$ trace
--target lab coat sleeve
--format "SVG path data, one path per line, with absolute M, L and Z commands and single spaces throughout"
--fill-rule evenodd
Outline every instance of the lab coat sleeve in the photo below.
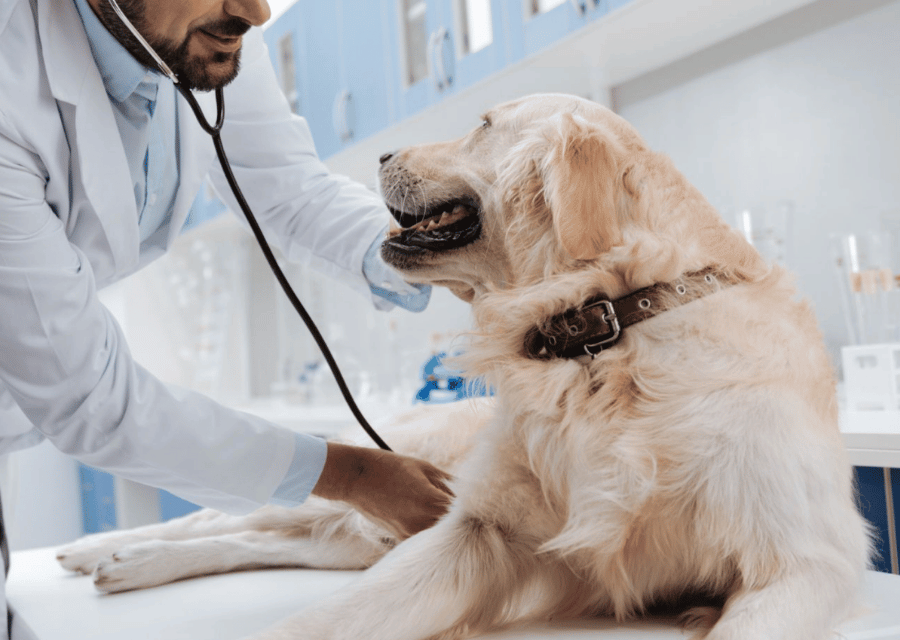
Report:
M 251 416 L 232 411 L 194 392 L 168 387 L 133 361 L 119 326 L 97 298 L 91 264 L 83 251 L 69 242 L 64 227 L 44 198 L 46 176 L 40 159 L 4 118 L 0 109 L 0 379 L 33 425 L 61 450 L 85 463 L 134 480 L 163 488 L 198 503 L 233 513 L 243 513 L 265 504 L 284 477 L 294 453 L 293 433 Z
M 242 55 L 242 72 L 226 90 L 226 121 L 222 131 L 223 143 L 236 177 L 268 238 L 292 262 L 309 265 L 365 295 L 372 295 L 363 273 L 363 259 L 372 242 L 384 236 L 389 214 L 381 198 L 366 187 L 347 178 L 330 172 L 317 156 L 312 136 L 304 119 L 292 113 L 279 87 L 259 28 L 246 34 Z M 217 191 L 239 217 L 244 219 L 216 161 L 211 176 Z

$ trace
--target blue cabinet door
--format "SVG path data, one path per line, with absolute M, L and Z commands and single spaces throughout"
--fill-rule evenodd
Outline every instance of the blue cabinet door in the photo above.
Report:
M 511 61 L 507 44 L 507 9 L 505 0 L 390 0 L 394 15 L 392 41 L 392 76 L 397 96 L 398 118 L 409 116 L 436 102 L 497 72 Z
M 274 68 L 293 110 L 308 121 L 319 156 L 326 157 L 340 148 L 341 143 L 332 126 L 332 102 L 340 87 L 340 35 L 337 4 L 317 0 L 299 0 L 265 30 L 264 36 Z
M 391 65 L 389 75 L 396 99 L 397 118 L 401 120 L 420 111 L 440 99 L 442 89 L 435 84 L 432 55 L 433 39 L 441 22 L 440 0 L 387 0 L 394 18 L 390 22 L 389 38 L 392 44 L 390 53 Z
M 394 18 L 392 10 L 393 0 L 341 0 L 339 21 L 341 25 L 341 87 L 332 101 L 334 123 L 343 146 L 350 145 L 385 128 L 396 119 L 389 70 L 393 62 L 391 36 Z
M 297 113 L 305 117 L 311 129 L 319 156 L 325 158 L 363 138 L 383 129 L 394 121 L 395 113 L 392 89 L 390 28 L 393 17 L 389 10 L 393 0 L 340 0 L 329 2 L 318 0 L 300 0 L 267 28 L 265 36 L 273 63 L 286 95 Z
M 320 156 L 325 158 L 496 73 L 509 64 L 533 54 L 632 0 L 331 0 L 300 0 L 266 30 L 266 41 L 290 103 L 308 121 Z
M 587 23 L 587 15 L 595 0 L 580 0 L 576 3 L 569 0 L 563 0 L 559 3 L 534 0 L 507 0 L 506 4 L 511 18 L 510 25 L 510 45 L 516 58 L 523 58 L 545 48 Z
M 591 22 L 602 19 L 611 12 L 634 0 L 506 0 L 505 4 L 510 17 L 509 48 L 516 59 L 527 57 L 557 42 Z
M 453 77 L 442 93 L 448 94 L 461 90 L 499 71 L 511 61 L 507 47 L 507 7 L 503 0 L 440 0 L 441 26 L 448 34 L 442 44 L 444 57 L 452 56 L 452 64 L 447 73 Z
M 293 112 L 302 115 L 305 104 L 300 92 L 304 82 L 300 75 L 299 61 L 302 45 L 298 26 L 300 22 L 300 4 L 294 4 L 264 31 L 264 37 L 275 72 L 281 87 Z
M 325 158 L 342 148 L 342 141 L 335 129 L 333 119 L 335 97 L 344 89 L 341 75 L 342 35 L 339 6 L 336 2 L 317 0 L 299 0 L 299 14 L 294 25 L 298 32 L 301 44 L 298 58 L 301 80 L 301 90 L 302 114 L 308 121 L 319 156 Z

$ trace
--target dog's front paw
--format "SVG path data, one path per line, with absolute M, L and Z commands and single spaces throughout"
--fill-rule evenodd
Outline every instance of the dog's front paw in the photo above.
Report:
M 67 570 L 88 575 L 93 573 L 100 561 L 107 559 L 121 547 L 121 543 L 104 534 L 85 537 L 58 549 L 56 555 L 58 562 Z
M 116 551 L 98 563 L 93 573 L 94 586 L 101 592 L 114 593 L 157 586 L 171 582 L 185 575 L 179 566 L 174 553 L 170 553 L 169 544 L 157 541 L 140 543 L 124 547 Z

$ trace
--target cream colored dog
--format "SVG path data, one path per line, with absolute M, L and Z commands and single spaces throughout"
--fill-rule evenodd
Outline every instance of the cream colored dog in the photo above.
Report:
M 60 554 L 65 567 L 94 572 L 99 589 L 115 592 L 197 575 L 257 566 L 364 567 L 377 563 L 348 588 L 258 636 L 258 640 L 406 640 L 467 637 L 519 621 L 594 615 L 636 616 L 657 605 L 678 605 L 707 640 L 825 640 L 837 624 L 853 614 L 870 547 L 866 527 L 854 506 L 851 472 L 838 431 L 834 376 L 811 310 L 797 295 L 785 270 L 767 265 L 663 156 L 650 151 L 630 125 L 603 107 L 571 96 L 542 95 L 504 104 L 486 114 L 483 125 L 459 141 L 411 148 L 382 158 L 381 185 L 398 224 L 383 246 L 383 256 L 411 281 L 443 285 L 472 304 L 476 327 L 463 363 L 469 376 L 483 376 L 496 392 L 495 400 L 430 408 L 416 419 L 429 429 L 396 437 L 397 450 L 425 457 L 456 474 L 453 508 L 435 527 L 402 542 L 340 505 L 314 500 L 294 511 L 269 507 L 241 519 L 208 512 L 156 527 L 87 539 Z M 213 554 L 204 540 L 173 541 L 213 534 L 221 536 Z

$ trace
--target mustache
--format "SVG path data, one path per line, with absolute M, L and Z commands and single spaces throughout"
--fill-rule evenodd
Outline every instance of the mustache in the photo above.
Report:
M 213 22 L 198 28 L 194 31 L 204 31 L 218 37 L 229 38 L 242 36 L 251 28 L 250 24 L 237 18 L 230 18 Z

